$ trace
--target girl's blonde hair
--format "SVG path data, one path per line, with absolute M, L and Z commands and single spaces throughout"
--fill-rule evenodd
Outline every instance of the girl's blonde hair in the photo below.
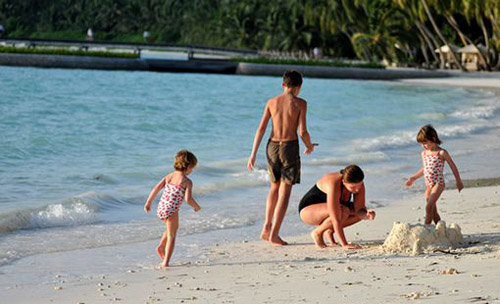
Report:
M 197 159 L 195 155 L 189 151 L 185 149 L 178 151 L 175 157 L 174 165 L 174 169 L 182 172 L 186 171 L 190 168 L 194 168 L 197 164 Z
M 417 134 L 416 141 L 420 143 L 425 143 L 423 142 L 427 141 L 433 142 L 439 145 L 441 144 L 441 140 L 440 140 L 436 131 L 432 125 L 424 125 Z

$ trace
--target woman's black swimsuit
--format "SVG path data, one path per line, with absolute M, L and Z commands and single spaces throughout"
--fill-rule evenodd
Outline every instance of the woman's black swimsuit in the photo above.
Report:
M 299 204 L 298 210 L 299 212 L 306 207 L 315 204 L 322 203 L 326 203 L 327 199 L 327 194 L 322 191 L 318 188 L 316 184 L 304 195 Z M 339 203 L 344 206 L 350 208 L 348 209 L 354 210 L 354 202 L 350 199 L 352 199 L 352 193 L 350 193 L 349 201 L 342 201 L 342 192 L 344 186 L 342 181 L 341 183 Z

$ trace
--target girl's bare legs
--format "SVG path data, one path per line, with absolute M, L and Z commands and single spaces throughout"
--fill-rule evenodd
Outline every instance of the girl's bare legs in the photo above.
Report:
M 280 228 L 287 210 L 288 205 L 291 192 L 292 188 L 292 184 L 290 184 L 285 182 L 281 182 L 279 188 L 279 193 L 274 215 L 274 220 L 269 238 L 270 242 L 277 245 L 287 245 L 288 243 L 282 240 L 279 235 Z
M 432 223 L 433 220 L 436 224 L 441 220 L 441 219 L 438 213 L 437 208 L 437 202 L 440 196 L 444 189 L 444 185 L 439 184 L 435 184 L 432 188 L 428 187 L 426 189 L 425 195 L 427 203 L 426 206 L 426 211 L 425 224 L 427 225 Z
M 179 225 L 179 212 L 175 212 L 172 216 L 165 220 L 167 237 L 165 249 L 165 255 L 163 261 L 160 266 L 163 267 L 168 267 L 169 265 L 170 259 L 172 255 L 174 249 L 177 230 Z
M 163 260 L 165 256 L 165 248 L 167 240 L 167 231 L 166 228 L 163 234 L 159 244 L 157 248 L 157 252 L 161 259 Z
M 271 183 L 266 205 L 266 211 L 265 220 L 260 237 L 263 240 L 268 241 L 272 223 L 273 216 L 278 198 L 279 189 L 280 185 L 280 181 L 276 181 L 278 182 Z

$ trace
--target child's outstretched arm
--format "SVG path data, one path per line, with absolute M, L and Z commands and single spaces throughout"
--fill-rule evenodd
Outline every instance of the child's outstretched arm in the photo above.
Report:
M 318 145 L 317 143 L 312 143 L 310 137 L 310 135 L 307 129 L 306 117 L 307 109 L 307 104 L 305 100 L 301 105 L 301 109 L 299 119 L 299 130 L 300 136 L 302 140 L 306 146 L 305 154 L 309 154 L 313 152 L 315 146 L 319 146 Z
M 446 160 L 450 167 L 454 175 L 456 181 L 456 185 L 459 192 L 464 188 L 463 182 L 462 181 L 457 167 L 453 161 L 450 155 L 447 151 L 443 149 L 441 153 L 442 157 Z
M 408 178 L 408 179 L 405 184 L 406 187 L 410 187 L 417 179 L 423 176 L 423 168 L 420 168 L 415 174 Z
M 192 196 L 192 185 L 193 187 L 192 181 L 188 180 L 186 190 L 186 200 L 187 204 L 191 206 L 195 212 L 199 211 L 201 208 L 194 198 Z
M 258 149 L 260 145 L 262 139 L 266 131 L 269 120 L 271 116 L 271 114 L 268 107 L 267 103 L 259 126 L 257 130 L 254 138 L 252 152 L 247 164 L 248 171 L 252 171 L 255 164 L 256 157 Z
M 144 206 L 144 209 L 146 213 L 149 213 L 151 209 L 151 205 L 153 201 L 157 195 L 160 190 L 165 187 L 165 183 L 166 177 L 164 177 L 152 190 L 150 193 Z
M 423 164 L 424 152 L 421 153 L 422 162 L 422 166 L 415 174 L 408 178 L 405 184 L 406 187 L 410 187 L 417 179 L 423 176 Z

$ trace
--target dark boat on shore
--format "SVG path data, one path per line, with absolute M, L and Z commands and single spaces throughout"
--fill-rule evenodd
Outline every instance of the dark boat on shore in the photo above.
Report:
M 224 60 L 205 59 L 179 60 L 157 59 L 144 59 L 149 66 L 149 70 L 153 71 L 162 72 L 190 72 L 207 73 L 230 74 L 235 74 L 237 69 L 238 63 Z

